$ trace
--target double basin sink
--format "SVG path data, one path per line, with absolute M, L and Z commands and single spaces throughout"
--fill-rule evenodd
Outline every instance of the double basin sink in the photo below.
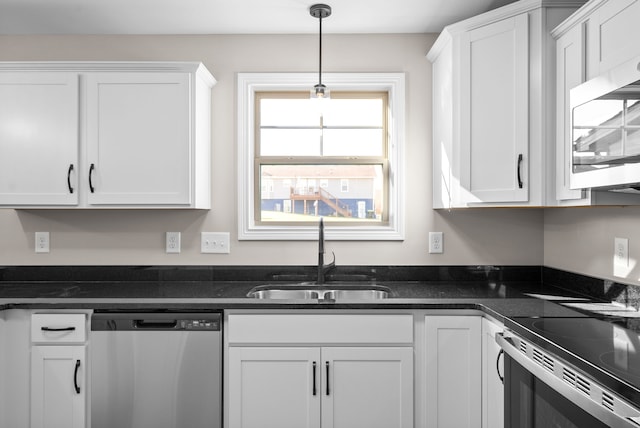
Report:
M 255 287 L 247 294 L 247 297 L 259 299 L 311 300 L 376 300 L 388 298 L 390 294 L 390 290 L 387 287 L 374 285 L 356 285 L 345 283 L 332 283 L 321 285 L 313 283 L 304 283 L 293 285 L 263 285 Z

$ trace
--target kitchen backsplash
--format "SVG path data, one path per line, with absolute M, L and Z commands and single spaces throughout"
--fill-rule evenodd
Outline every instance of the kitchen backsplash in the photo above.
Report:
M 547 267 L 542 267 L 542 283 L 548 286 L 552 286 L 572 292 L 593 299 L 605 302 L 616 302 L 636 309 L 640 309 L 640 286 L 621 283 L 606 279 L 601 279 Z
M 166 281 L 270 281 L 285 282 L 314 281 L 317 274 L 317 266 L 6 266 L 0 268 L 0 282 L 43 281 L 59 282 L 64 281 L 111 282 Z M 540 282 L 542 269 L 538 266 L 337 266 L 327 274 L 327 281 L 419 281 L 423 282 L 440 281 L 511 281 Z

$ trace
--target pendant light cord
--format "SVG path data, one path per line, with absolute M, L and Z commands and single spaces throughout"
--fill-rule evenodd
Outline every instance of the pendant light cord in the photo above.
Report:
M 319 69 L 318 84 L 314 86 L 315 90 L 315 96 L 321 98 L 325 96 L 325 87 L 322 83 L 322 23 L 323 19 L 331 15 L 331 7 L 325 4 L 316 4 L 310 7 L 310 14 L 315 18 L 319 18 Z
M 322 86 L 322 23 L 323 19 L 322 14 L 320 14 L 319 21 L 319 76 L 318 81 L 320 86 Z

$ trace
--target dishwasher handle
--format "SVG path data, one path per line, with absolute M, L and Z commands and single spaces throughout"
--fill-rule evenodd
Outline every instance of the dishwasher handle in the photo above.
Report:
M 149 329 L 147 330 L 159 329 L 163 330 L 176 328 L 178 324 L 178 320 L 160 320 L 152 319 L 154 320 L 144 319 L 136 319 L 138 320 L 133 320 L 134 328 L 139 329 Z

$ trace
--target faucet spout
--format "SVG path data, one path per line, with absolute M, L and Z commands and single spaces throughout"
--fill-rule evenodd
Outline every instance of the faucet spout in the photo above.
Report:
M 317 284 L 321 285 L 325 283 L 325 274 L 329 271 L 335 267 L 335 253 L 332 252 L 333 256 L 333 261 L 327 265 L 324 264 L 324 255 L 325 251 L 324 246 L 324 228 L 323 219 L 321 218 L 319 223 L 318 256 L 318 265 Z

